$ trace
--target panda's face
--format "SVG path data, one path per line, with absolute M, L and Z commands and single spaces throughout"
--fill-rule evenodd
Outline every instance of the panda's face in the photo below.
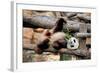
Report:
M 79 46 L 78 38 L 77 40 L 75 37 L 71 37 L 68 41 L 67 44 L 67 48 L 70 49 L 77 49 Z

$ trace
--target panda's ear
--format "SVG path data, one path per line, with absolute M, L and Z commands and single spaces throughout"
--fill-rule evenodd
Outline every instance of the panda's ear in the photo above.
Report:
M 64 18 L 60 18 L 56 21 L 55 26 L 53 29 L 53 33 L 57 32 L 61 32 L 63 29 L 64 22 L 65 23 L 67 23 Z

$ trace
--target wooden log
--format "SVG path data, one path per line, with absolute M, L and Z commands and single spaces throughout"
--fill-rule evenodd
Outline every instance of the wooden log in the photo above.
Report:
M 67 54 L 72 55 L 83 57 L 90 58 L 90 56 L 91 52 L 85 49 L 79 49 L 73 50 L 65 48 L 64 48 L 60 50 L 59 49 L 59 53 L 63 54 Z M 24 51 L 25 50 L 35 50 L 36 49 L 36 45 L 30 44 L 23 44 Z M 46 52 L 50 52 L 55 53 L 55 50 L 50 48 L 43 51 Z
M 81 38 L 91 37 L 91 33 L 76 33 L 75 36 Z
M 23 40 L 22 40 L 24 44 L 31 44 L 32 39 L 31 41 L 31 39 L 23 38 Z
M 45 16 L 37 16 L 29 17 L 23 16 L 23 21 L 26 22 L 30 23 L 31 25 L 37 27 L 50 29 L 54 27 L 56 22 L 58 19 L 56 18 Z M 79 31 L 79 27 L 81 23 L 76 21 L 72 21 L 66 20 L 67 22 L 67 24 L 65 24 L 63 29 L 68 29 L 72 31 Z M 87 28 L 88 29 L 86 30 L 90 32 L 91 30 L 91 25 L 90 24 L 86 24 Z
M 91 44 L 91 38 L 89 37 L 87 38 L 86 39 L 86 44 Z
M 89 38 L 86 38 L 86 45 L 87 49 L 91 51 L 91 37 L 87 37 Z
M 33 11 L 33 16 L 44 16 L 55 17 L 55 13 L 54 15 L 55 12 L 47 11 L 42 12 L 44 11 L 41 12 L 39 11 L 40 12 L 36 11 Z
M 24 26 L 23 31 L 23 38 L 32 39 L 33 33 L 33 29 L 31 28 L 25 28 Z
M 24 9 L 23 9 L 22 13 L 23 11 L 23 16 L 26 17 L 31 17 L 33 14 L 32 10 L 28 10 Z
M 69 19 L 77 15 L 77 13 L 73 12 L 68 12 L 64 14 L 69 18 L 67 19 Z
M 22 61 L 25 62 L 32 62 L 32 58 L 33 58 L 34 51 L 30 50 L 23 50 L 23 54 L 22 52 L 23 56 L 22 55 L 23 59 Z
M 23 49 L 30 50 L 35 50 L 33 49 L 37 46 L 36 45 L 29 43 L 23 43 Z
M 84 21 L 86 23 L 91 23 L 91 16 L 87 14 L 77 14 L 77 19 L 78 17 L 80 21 Z
M 79 38 L 79 43 L 80 43 L 79 47 L 83 49 L 86 49 L 86 38 Z M 80 24 L 80 33 L 87 33 L 87 28 L 86 24 Z
M 23 21 L 26 22 L 27 22 L 33 25 L 34 26 L 45 28 L 52 28 L 55 24 L 57 20 L 57 19 L 51 17 L 45 16 L 35 16 L 31 17 L 23 17 Z
M 70 49 L 62 49 L 58 52 L 67 54 L 72 55 L 73 55 L 86 58 L 90 59 L 91 57 L 91 52 L 89 50 L 83 49 L 72 50 Z

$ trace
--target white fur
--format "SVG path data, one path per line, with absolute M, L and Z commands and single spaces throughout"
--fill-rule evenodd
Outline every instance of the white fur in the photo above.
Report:
M 61 32 L 56 32 L 58 33 L 55 33 L 52 35 L 50 40 L 51 42 L 52 43 L 60 39 L 65 38 L 65 33 Z

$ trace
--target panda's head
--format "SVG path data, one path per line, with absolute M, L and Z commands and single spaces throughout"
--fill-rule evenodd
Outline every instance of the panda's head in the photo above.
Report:
M 79 43 L 78 39 L 74 38 L 76 37 L 72 37 L 68 40 L 67 44 L 67 48 L 70 49 L 77 49 L 79 47 Z

